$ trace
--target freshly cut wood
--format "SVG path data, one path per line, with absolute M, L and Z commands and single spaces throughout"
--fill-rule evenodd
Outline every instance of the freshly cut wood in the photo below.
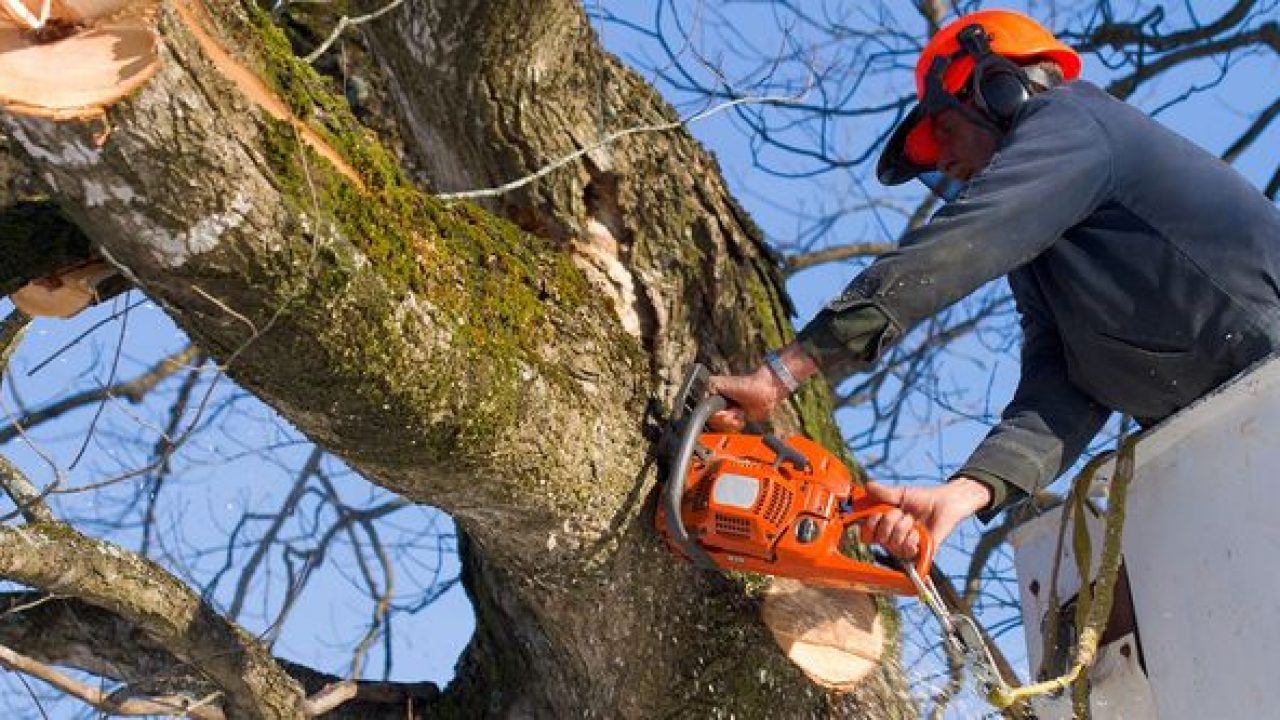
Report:
M 97 287 L 102 281 L 114 275 L 115 269 L 101 260 L 71 269 L 55 278 L 43 279 L 29 283 L 14 293 L 10 297 L 16 307 L 27 315 L 35 317 L 54 317 L 65 318 L 73 316 L 98 300 Z
M 879 609 L 871 595 L 851 590 L 810 586 L 793 579 L 775 578 L 766 592 L 762 613 L 765 624 L 787 656 L 813 681 L 834 690 L 849 691 L 879 666 L 885 647 L 885 631 Z
M 158 68 L 157 38 L 153 28 L 156 0 L 57 0 L 48 11 L 40 0 L 0 0 L 0 104 L 10 112 L 62 120 L 99 117 L 105 108 L 142 86 Z
M 80 23 L 106 18 L 114 13 L 128 9 L 138 4 L 137 0 L 0 0 L 0 14 L 7 16 L 13 21 L 26 26 L 30 29 L 39 29 L 51 21 L 58 21 Z

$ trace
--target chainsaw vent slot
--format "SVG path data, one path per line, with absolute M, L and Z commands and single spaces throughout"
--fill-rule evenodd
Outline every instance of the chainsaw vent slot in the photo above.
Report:
M 721 535 L 730 536 L 747 540 L 751 539 L 751 523 L 749 519 L 745 518 L 735 517 L 723 514 L 717 513 L 715 517 L 716 532 Z
M 790 489 L 778 483 L 771 483 L 769 494 L 763 507 L 765 519 L 773 525 L 781 525 L 786 518 L 793 499 L 793 494 Z
M 699 485 L 694 494 L 692 500 L 692 508 L 696 511 L 704 511 L 708 508 L 712 483 L 704 482 Z

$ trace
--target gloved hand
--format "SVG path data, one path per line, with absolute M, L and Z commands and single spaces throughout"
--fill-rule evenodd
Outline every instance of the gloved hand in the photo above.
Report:
M 914 557 L 919 550 L 919 535 L 916 529 L 917 524 L 923 525 L 936 546 L 940 546 L 958 523 L 987 506 L 991 500 L 991 491 L 986 485 L 967 477 L 959 476 L 940 486 L 888 486 L 872 481 L 866 484 L 869 498 L 897 506 L 888 512 L 871 516 L 863 522 L 864 538 L 882 547 L 895 556 L 906 559 Z

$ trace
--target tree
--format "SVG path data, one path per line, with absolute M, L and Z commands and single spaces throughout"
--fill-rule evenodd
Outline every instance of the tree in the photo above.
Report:
M 398 712 L 407 696 L 440 712 L 492 701 L 489 712 L 772 714 L 913 714 L 893 668 L 852 698 L 821 694 L 780 657 L 754 617 L 759 597 L 735 578 L 705 578 L 673 564 L 649 529 L 646 411 L 694 356 L 722 368 L 744 368 L 790 333 L 778 261 L 720 180 L 716 165 L 682 130 L 638 133 L 596 146 L 609 131 L 676 124 L 677 116 L 643 80 L 600 51 L 577 3 L 557 2 L 272 3 L 273 19 L 248 0 L 204 16 L 200 2 L 182 0 L 159 10 L 159 73 L 138 94 L 106 111 L 107 122 L 57 126 L 5 116 L 3 291 L 101 251 L 169 312 L 231 376 L 367 477 L 413 501 L 440 504 L 456 514 L 464 530 L 465 578 L 481 622 L 456 684 L 441 697 L 428 687 L 360 685 L 370 705 L 341 705 L 356 718 Z M 756 46 L 733 26 L 743 4 L 658 2 L 652 34 L 665 52 L 647 70 L 690 112 L 752 96 L 787 98 L 786 104 L 737 104 L 730 110 L 764 171 L 832 180 L 817 196 L 858 198 L 799 216 L 795 242 L 779 242 L 784 272 L 892 248 L 899 225 L 923 222 L 936 204 L 917 196 L 867 192 L 869 161 L 909 101 L 908 68 L 924 38 L 962 4 L 768 3 L 782 41 Z M 243 687 L 213 647 L 177 646 L 156 617 L 112 602 L 132 595 L 124 568 L 98 567 L 122 578 L 98 588 L 58 586 L 59 599 L 10 596 L 18 630 L 1 642 L 50 663 L 76 664 L 106 678 L 167 676 L 164 687 L 128 686 L 139 695 L 227 693 L 227 713 L 265 713 L 256 691 L 296 702 L 304 686 L 313 699 L 329 678 L 276 662 L 177 583 L 167 606 L 187 608 L 220 629 L 201 638 L 245 647 L 270 688 Z M 1114 70 L 1111 89 L 1122 97 L 1178 70 L 1178 88 L 1143 106 L 1157 112 L 1210 91 L 1244 61 L 1277 53 L 1275 3 L 1241 0 L 1206 20 L 1153 6 L 1092 2 L 1036 4 L 1035 13 Z M 864 430 L 847 439 L 860 458 L 878 453 L 877 473 L 889 473 L 921 420 L 962 411 L 941 369 L 975 335 L 996 351 L 1016 345 L 1007 298 L 997 286 L 910 336 L 880 369 L 837 391 L 837 404 L 873 408 Z M 85 569 L 95 543 L 36 519 L 10 541 L 49 543 L 47 558 Z M 825 389 L 811 387 L 780 421 L 839 446 Z M 968 573 L 963 602 L 998 601 L 999 576 L 977 582 L 1016 516 L 984 538 Z M 1222 151 L 1228 161 L 1254 154 L 1277 115 L 1275 99 L 1257 95 L 1242 133 Z M 314 54 L 318 75 L 296 57 L 316 52 L 342 17 L 364 13 L 360 41 Z M 442 196 L 525 178 L 585 149 L 585 157 L 470 206 Z M 901 218 L 874 240 L 848 245 L 848 218 L 874 228 L 866 213 L 885 209 Z M 30 567 L 7 567 L 4 574 L 46 591 L 54 580 Z M 742 73 L 702 40 L 721 31 Z M 159 442 L 147 463 L 162 469 L 172 449 Z M 6 487 L 29 500 L 42 492 L 12 478 Z M 625 19 L 587 3 L 611 27 L 631 27 Z M 615 622 L 588 624 L 600 607 L 614 608 Z M 27 630 L 65 628 L 58 643 Z M 1280 173 L 1259 181 L 1274 198 Z M 77 636 L 87 617 L 101 633 Z M 662 23 L 683 10 L 696 22 Z M 814 63 L 826 47 L 839 62 Z M 271 20 L 289 30 L 290 48 Z
M 393 22 L 372 25 L 372 62 L 386 73 L 384 92 L 401 117 L 385 146 L 355 121 L 345 102 L 293 50 L 265 12 L 250 2 L 211 7 L 183 0 L 157 8 L 162 45 L 158 72 L 137 94 L 107 110 L 105 143 L 97 128 L 5 115 L 4 130 L 63 214 L 101 254 L 169 313 L 235 380 L 370 479 L 406 497 L 449 509 L 466 533 L 465 578 L 480 626 L 455 681 L 431 708 L 440 712 L 530 715 L 723 713 L 804 715 L 833 712 L 891 717 L 911 712 L 892 667 L 851 695 L 829 695 L 814 688 L 779 653 L 752 611 L 757 602 L 740 581 L 701 576 L 675 562 L 654 536 L 645 499 L 653 478 L 645 411 L 694 357 L 713 362 L 755 356 L 791 333 L 778 267 L 753 225 L 723 186 L 712 158 L 682 131 L 628 138 L 590 152 L 581 164 L 481 205 L 442 202 L 425 192 L 494 185 L 593 142 L 597 107 L 580 89 L 602 84 L 620 121 L 630 126 L 673 121 L 674 114 L 644 82 L 598 48 L 581 8 L 571 1 L 406 3 Z M 121 625 L 141 630 L 136 660 L 162 650 L 213 686 L 228 717 L 293 717 L 315 710 L 327 695 L 312 695 L 256 641 L 159 568 L 49 521 L 28 494 L 26 526 L 5 528 L 0 574 L 99 610 L 103 634 Z M 835 441 L 826 391 L 810 388 L 783 420 Z M 48 271 L 34 260 L 6 273 L 9 288 Z M 33 231 L 5 236 L 16 247 L 30 247 Z M 386 146 L 402 148 L 403 165 Z

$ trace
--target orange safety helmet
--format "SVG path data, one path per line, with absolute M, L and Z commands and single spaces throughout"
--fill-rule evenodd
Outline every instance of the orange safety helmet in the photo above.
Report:
M 1079 77 L 1082 63 L 1080 56 L 1032 18 L 1016 11 L 993 9 L 979 11 L 959 18 L 938 31 L 930 40 L 919 57 L 915 73 L 918 103 L 896 129 L 880 158 L 877 169 L 880 180 L 887 185 L 896 185 L 935 169 L 941 151 L 933 133 L 933 115 L 942 109 L 966 88 L 975 86 L 974 71 L 985 58 L 975 57 L 974 45 L 965 30 L 980 25 L 979 40 L 981 51 L 1016 64 L 1029 64 L 1041 60 L 1053 61 L 1061 68 L 1065 81 Z

